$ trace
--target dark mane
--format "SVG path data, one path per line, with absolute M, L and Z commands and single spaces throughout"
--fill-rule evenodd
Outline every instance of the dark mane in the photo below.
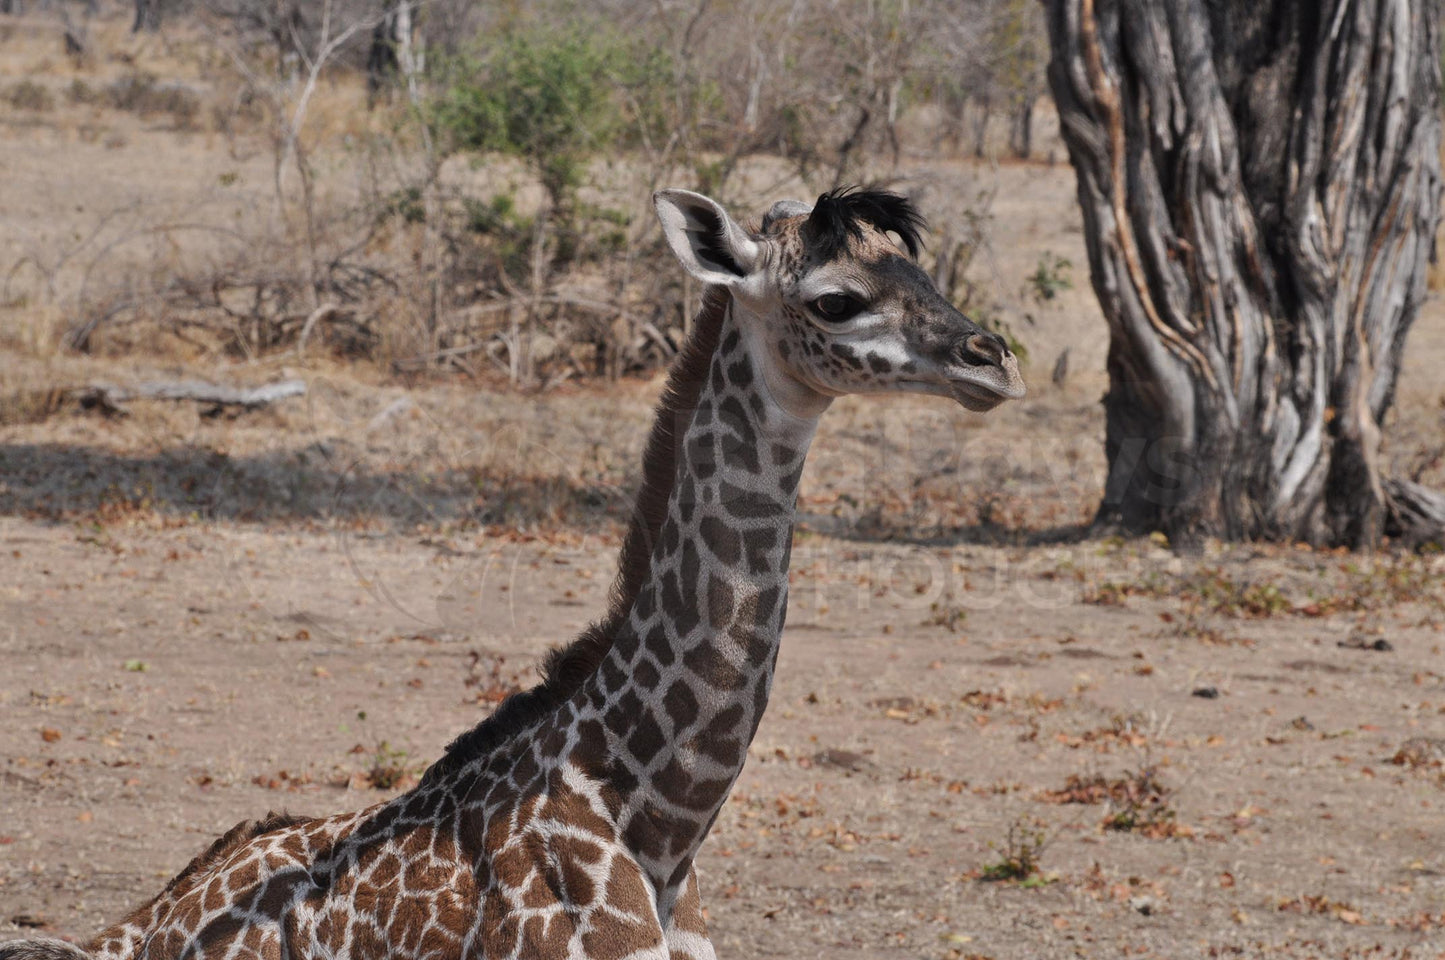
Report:
M 842 251 L 850 237 L 856 239 L 862 236 L 862 224 L 868 224 L 881 231 L 896 233 L 912 258 L 917 258 L 921 243 L 920 232 L 926 225 L 926 221 L 914 208 L 907 198 L 887 191 L 845 186 L 820 195 L 804 227 L 810 244 L 824 261 L 830 260 Z
M 678 444 L 690 420 L 707 376 L 731 297 L 724 288 L 709 288 L 693 325 L 693 331 L 670 368 L 643 455 L 642 483 L 620 554 L 618 572 L 612 586 L 606 616 L 588 627 L 572 644 L 551 650 L 542 663 L 542 681 L 532 689 L 509 696 L 490 717 L 456 738 L 423 777 L 423 783 L 453 772 L 472 760 L 489 753 L 573 696 L 610 650 L 614 637 L 626 620 L 637 594 L 649 576 L 652 548 L 667 513 L 667 505 L 675 481 Z

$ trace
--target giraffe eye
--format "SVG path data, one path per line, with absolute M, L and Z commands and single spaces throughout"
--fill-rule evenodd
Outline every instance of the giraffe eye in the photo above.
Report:
M 813 310 L 823 319 L 835 323 L 846 321 L 862 310 L 864 305 L 857 299 L 847 294 L 839 293 L 829 293 L 821 296 L 812 303 Z

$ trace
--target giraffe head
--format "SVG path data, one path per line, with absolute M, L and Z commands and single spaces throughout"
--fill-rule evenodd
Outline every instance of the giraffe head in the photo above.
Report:
M 744 230 L 717 202 L 688 190 L 661 190 L 653 199 L 671 249 L 694 278 L 729 290 L 738 308 L 733 313 L 774 401 L 798 415 L 817 415 L 837 396 L 853 393 L 912 392 L 950 397 L 972 411 L 986 411 L 1025 392 L 1015 357 L 1002 338 L 981 328 L 949 303 L 915 261 L 923 220 L 905 198 L 887 192 L 840 190 L 823 194 L 812 208 L 798 201 L 779 201 L 764 217 L 759 231 Z

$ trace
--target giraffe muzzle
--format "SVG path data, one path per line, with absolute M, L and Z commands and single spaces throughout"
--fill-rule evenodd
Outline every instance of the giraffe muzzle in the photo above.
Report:
M 946 375 L 953 398 L 968 409 L 977 412 L 987 412 L 1006 400 L 1022 398 L 1027 391 L 1018 369 L 1017 358 L 1000 335 L 985 331 L 979 331 L 966 335 L 955 347 Z

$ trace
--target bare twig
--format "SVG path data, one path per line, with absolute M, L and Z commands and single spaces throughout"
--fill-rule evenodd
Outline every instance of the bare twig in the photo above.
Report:
M 296 352 L 298 357 L 303 356 L 309 338 L 314 327 L 320 322 L 331 319 L 340 309 L 334 302 L 326 302 L 313 311 L 307 318 L 298 337 Z

